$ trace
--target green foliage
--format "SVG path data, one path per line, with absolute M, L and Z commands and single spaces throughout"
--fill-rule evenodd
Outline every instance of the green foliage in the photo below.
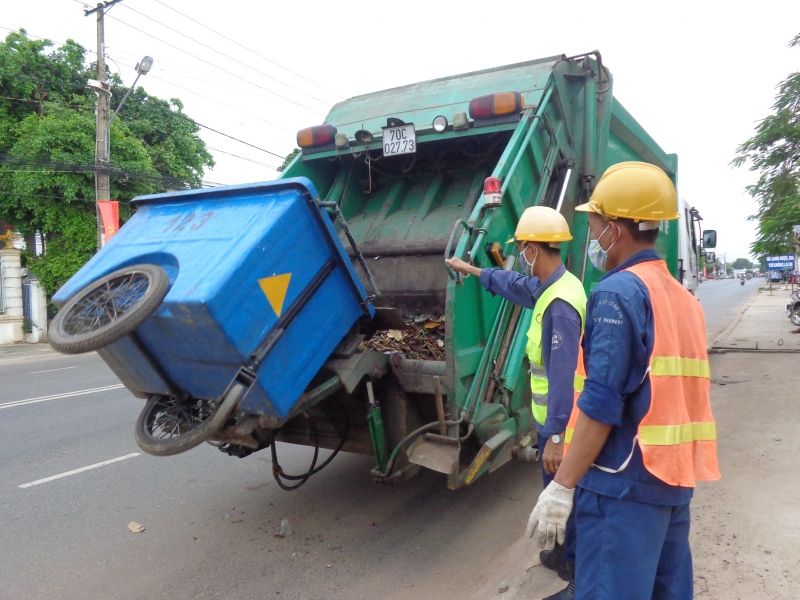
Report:
M 759 228 L 756 241 L 752 245 L 753 254 L 758 255 L 786 253 L 792 251 L 792 226 L 800 223 L 800 131 L 800 72 L 796 72 L 780 83 L 773 108 L 775 112 L 760 122 L 756 128 L 756 134 L 737 148 L 737 155 L 731 164 L 738 167 L 748 163 L 750 171 L 756 171 L 760 174 L 757 183 L 747 187 L 747 192 L 757 200 L 758 212 L 750 218 L 759 222 Z M 791 41 L 790 46 L 800 46 L 800 34 Z
M 0 219 L 14 225 L 25 236 L 41 231 L 46 243 L 46 253 L 41 257 L 26 256 L 26 264 L 39 278 L 50 296 L 92 257 L 96 248 L 95 185 L 95 93 L 86 87 L 86 80 L 95 76 L 92 66 L 86 64 L 84 48 L 69 39 L 63 47 L 47 52 L 52 45 L 49 41 L 30 40 L 22 30 L 9 34 L 0 45 Z M 137 195 L 201 186 L 205 167 L 213 166 L 213 160 L 199 136 L 197 124 L 182 112 L 183 106 L 179 99 L 164 100 L 149 95 L 140 87 L 132 92 L 111 127 L 109 176 L 111 181 L 111 198 L 120 201 L 120 215 L 123 222 L 131 214 L 127 202 Z M 113 111 L 127 90 L 116 75 L 110 78 Z
M 732 262 L 731 265 L 733 269 L 750 269 L 753 267 L 753 263 L 749 260 L 745 258 L 738 258 Z
M 118 116 L 126 125 L 134 138 L 141 141 L 150 158 L 153 167 L 162 175 L 167 176 L 166 187 L 172 189 L 185 187 L 194 188 L 201 187 L 205 167 L 214 166 L 213 158 L 198 135 L 200 128 L 195 122 L 182 113 L 183 105 L 179 99 L 173 98 L 168 101 L 149 95 L 139 86 L 130 94 Z M 112 86 L 112 97 L 118 101 L 123 97 L 128 88 Z M 112 156 L 116 157 L 116 149 L 112 141 Z M 112 108 L 116 111 L 117 103 L 112 101 Z M 111 128 L 117 126 L 116 119 Z
M 297 155 L 301 152 L 300 148 L 294 148 L 286 157 L 283 162 L 276 170 L 279 172 L 283 172 L 291 163 Z

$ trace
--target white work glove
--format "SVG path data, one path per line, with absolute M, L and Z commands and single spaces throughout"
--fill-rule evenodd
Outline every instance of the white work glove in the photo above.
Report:
M 536 531 L 538 547 L 553 550 L 556 543 L 563 544 L 565 539 L 566 524 L 573 506 L 574 490 L 566 488 L 552 481 L 542 492 L 529 518 L 526 534 L 530 539 Z

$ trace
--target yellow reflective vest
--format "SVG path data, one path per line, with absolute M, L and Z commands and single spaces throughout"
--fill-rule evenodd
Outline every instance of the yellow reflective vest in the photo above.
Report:
M 587 298 L 582 284 L 578 278 L 567 270 L 564 275 L 546 289 L 535 304 L 530 327 L 527 334 L 528 340 L 526 351 L 530 364 L 532 400 L 532 410 L 534 418 L 539 424 L 544 425 L 547 417 L 548 382 L 543 360 L 542 341 L 542 323 L 544 314 L 552 301 L 560 299 L 569 303 L 579 313 L 581 320 L 581 334 L 584 328 Z M 576 379 L 575 386 L 579 384 Z

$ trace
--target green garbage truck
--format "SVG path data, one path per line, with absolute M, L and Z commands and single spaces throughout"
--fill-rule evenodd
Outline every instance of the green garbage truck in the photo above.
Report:
M 517 269 L 516 248 L 506 245 L 524 208 L 538 205 L 556 208 L 571 225 L 573 240 L 563 248 L 563 261 L 591 293 L 600 275 L 587 260 L 587 216 L 573 209 L 587 200 L 605 168 L 622 161 L 644 161 L 660 167 L 678 184 L 678 155 L 666 153 L 613 95 L 613 76 L 597 51 L 577 56 L 556 56 L 417 83 L 351 98 L 334 105 L 323 124 L 298 131 L 299 153 L 280 178 L 309 178 L 369 293 L 376 315 L 358 321 L 329 356 L 290 416 L 281 422 L 245 425 L 230 421 L 210 438 L 222 450 L 239 457 L 271 445 L 274 475 L 288 490 L 304 482 L 318 470 L 319 448 L 373 455 L 375 481 L 399 482 L 426 468 L 443 473 L 451 490 L 468 485 L 512 459 L 537 459 L 525 346 L 532 313 L 484 291 L 476 278 L 449 272 L 444 260 L 454 255 L 480 267 Z M 693 290 L 697 285 L 699 214 L 681 199 L 681 220 L 663 222 L 657 249 L 676 278 Z M 314 462 L 306 473 L 287 474 L 281 469 L 275 441 L 315 446 Z

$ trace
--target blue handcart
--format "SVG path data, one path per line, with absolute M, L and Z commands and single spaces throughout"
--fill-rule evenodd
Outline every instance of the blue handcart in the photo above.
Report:
M 60 308 L 48 331 L 52 346 L 63 353 L 97 351 L 134 396 L 147 400 L 135 428 L 136 442 L 148 453 L 165 456 L 182 452 L 214 437 L 225 426 L 227 433 L 217 445 L 237 454 L 270 444 L 269 434 L 307 408 L 307 389 L 323 364 L 359 319 L 370 320 L 376 312 L 334 226 L 340 212 L 320 201 L 312 183 L 303 177 L 269 182 L 137 197 L 132 203 L 136 212 L 119 233 L 58 291 L 53 300 Z M 353 241 L 353 252 L 362 262 L 362 272 L 373 287 L 369 271 Z M 349 231 L 342 218 L 339 230 Z

